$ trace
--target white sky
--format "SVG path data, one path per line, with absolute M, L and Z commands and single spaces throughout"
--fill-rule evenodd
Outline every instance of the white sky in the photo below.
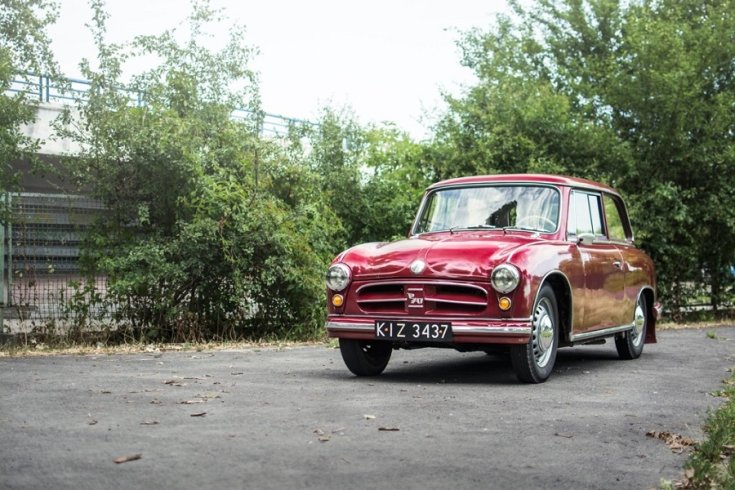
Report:
M 267 112 L 314 120 L 323 106 L 351 107 L 362 123 L 392 121 L 418 138 L 425 136 L 427 121 L 423 116 L 442 105 L 440 90 L 456 93 L 473 81 L 473 74 L 459 63 L 460 54 L 454 42 L 459 38 L 458 30 L 488 26 L 495 12 L 507 9 L 503 0 L 322 0 L 212 0 L 212 6 L 225 8 L 230 19 L 247 27 L 246 44 L 260 49 L 250 66 L 259 73 L 262 106 Z M 124 42 L 139 34 L 155 34 L 182 22 L 191 8 L 188 0 L 107 0 L 109 41 Z M 63 72 L 70 77 L 80 77 L 79 62 L 83 57 L 94 59 L 95 52 L 90 35 L 84 25 L 91 19 L 87 0 L 60 0 L 61 8 L 59 20 L 50 30 L 54 50 Z

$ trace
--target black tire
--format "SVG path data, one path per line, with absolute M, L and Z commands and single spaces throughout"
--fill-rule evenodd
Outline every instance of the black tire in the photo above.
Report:
M 339 338 L 339 342 L 341 355 L 348 369 L 357 376 L 375 376 L 381 374 L 387 365 L 390 359 L 392 351 L 392 345 L 386 342 L 373 340 L 356 340 Z
M 615 336 L 615 345 L 620 358 L 626 360 L 630 360 L 638 358 L 642 354 L 645 342 L 646 331 L 648 323 L 647 312 L 647 306 L 645 296 L 640 293 L 634 315 L 634 327 L 633 329 Z
M 546 283 L 542 286 L 533 309 L 532 326 L 532 334 L 528 343 L 521 345 L 515 345 L 511 347 L 511 359 L 513 368 L 519 380 L 528 383 L 541 383 L 547 380 L 553 371 L 559 342 L 559 320 L 558 307 L 553 289 Z

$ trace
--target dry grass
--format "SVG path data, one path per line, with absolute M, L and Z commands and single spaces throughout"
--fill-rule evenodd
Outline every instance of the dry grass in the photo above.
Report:
M 144 344 L 140 343 L 119 345 L 89 345 L 49 346 L 41 343 L 25 346 L 0 346 L 0 357 L 26 357 L 60 355 L 106 355 L 140 353 L 208 351 L 253 350 L 287 350 L 300 347 L 322 345 L 327 345 L 326 341 L 293 342 L 289 341 L 255 341 L 253 342 L 216 342 L 173 344 Z
M 656 330 L 668 330 L 691 329 L 706 329 L 726 327 L 730 327 L 735 326 L 735 321 L 732 320 L 726 321 L 706 321 L 684 322 L 677 322 L 669 321 L 661 322 L 656 325 Z

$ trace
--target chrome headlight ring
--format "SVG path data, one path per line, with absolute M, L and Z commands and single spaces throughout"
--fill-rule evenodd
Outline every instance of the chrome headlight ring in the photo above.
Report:
M 501 264 L 494 268 L 491 274 L 491 284 L 495 290 L 502 294 L 506 294 L 514 290 L 518 285 L 520 281 L 520 273 L 517 267 L 510 264 Z
M 349 267 L 342 263 L 338 263 L 330 266 L 326 274 L 326 284 L 329 289 L 336 292 L 344 290 L 350 282 L 351 274 Z

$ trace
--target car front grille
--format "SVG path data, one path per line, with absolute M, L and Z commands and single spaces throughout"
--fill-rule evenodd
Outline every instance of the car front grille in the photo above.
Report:
M 359 285 L 356 289 L 356 303 L 363 314 L 408 314 L 414 316 L 428 315 L 435 316 L 463 316 L 480 315 L 486 312 L 488 304 L 488 291 L 480 286 L 474 285 L 438 282 L 421 283 L 417 282 L 383 282 Z

